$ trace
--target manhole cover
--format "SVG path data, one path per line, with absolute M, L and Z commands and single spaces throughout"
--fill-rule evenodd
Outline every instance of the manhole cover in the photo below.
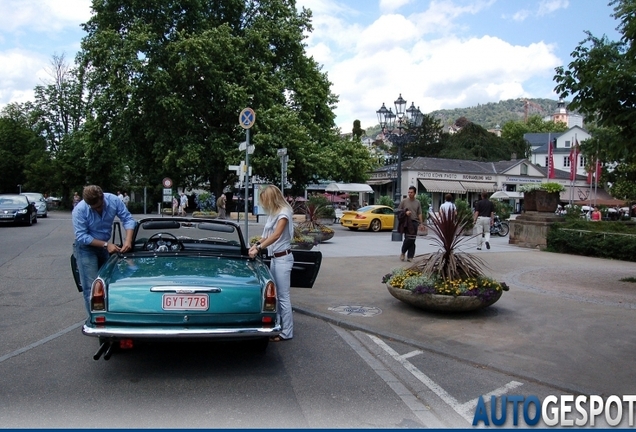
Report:
M 352 316 L 361 316 L 368 317 L 378 315 L 382 312 L 380 308 L 374 307 L 365 306 L 357 305 L 342 305 L 344 306 L 330 307 L 327 309 L 341 314 Z

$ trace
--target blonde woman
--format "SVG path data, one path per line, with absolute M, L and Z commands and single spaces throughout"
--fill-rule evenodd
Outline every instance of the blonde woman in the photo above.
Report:
M 280 336 L 272 337 L 272 341 L 290 340 L 293 336 L 293 319 L 290 295 L 290 281 L 292 268 L 294 260 L 291 250 L 291 241 L 293 237 L 293 210 L 284 197 L 280 189 L 272 185 L 262 187 L 259 196 L 259 201 L 268 216 L 264 227 L 262 236 L 258 242 L 249 249 L 249 257 L 254 258 L 260 250 L 266 248 L 271 259 L 270 270 L 277 288 L 278 298 L 278 313 L 283 327 Z

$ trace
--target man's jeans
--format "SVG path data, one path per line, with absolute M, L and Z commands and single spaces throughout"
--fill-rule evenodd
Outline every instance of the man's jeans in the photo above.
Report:
M 92 283 L 96 279 L 99 269 L 105 264 L 109 257 L 108 251 L 104 248 L 83 245 L 76 243 L 74 245 L 74 253 L 77 263 L 80 278 L 80 282 L 82 286 L 85 305 L 87 312 L 90 312 L 90 307 L 89 303 Z
M 401 254 L 407 254 L 407 259 L 411 259 L 414 257 L 415 253 L 416 246 L 415 242 L 417 237 L 417 232 L 419 224 L 419 221 L 415 220 L 411 220 L 412 228 L 415 234 L 411 235 L 411 234 L 404 233 L 404 238 L 401 250 Z

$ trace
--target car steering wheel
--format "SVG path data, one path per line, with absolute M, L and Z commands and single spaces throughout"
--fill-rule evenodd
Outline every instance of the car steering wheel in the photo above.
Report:
M 145 242 L 143 246 L 143 250 L 147 251 L 164 252 L 177 252 L 183 249 L 183 244 L 173 234 L 160 232 L 154 234 Z

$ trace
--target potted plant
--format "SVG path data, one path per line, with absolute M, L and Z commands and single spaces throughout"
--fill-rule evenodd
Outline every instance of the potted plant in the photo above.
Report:
M 473 226 L 474 226 L 473 212 L 472 207 L 467 200 L 459 199 L 455 201 L 455 205 L 457 210 L 457 218 L 464 221 L 464 227 L 463 234 L 468 236 L 472 235 Z
M 554 213 L 558 206 L 560 199 L 560 193 L 566 189 L 561 184 L 553 182 L 547 182 L 545 183 L 541 183 L 540 188 L 536 193 L 536 204 L 538 212 L 547 212 Z
M 321 219 L 329 219 L 333 220 L 335 213 L 329 202 L 324 196 L 312 195 L 304 204 L 305 221 L 296 224 L 296 228 L 300 234 L 314 238 L 314 243 L 318 243 L 329 240 L 334 236 L 335 232 L 333 229 L 321 223 Z
M 529 183 L 531 184 L 525 184 L 520 186 L 519 191 L 524 193 L 523 202 L 523 207 L 524 211 L 536 211 L 536 191 L 540 189 L 540 184 L 536 183 Z
M 396 268 L 382 278 L 391 295 L 400 300 L 421 309 L 449 312 L 471 311 L 489 306 L 496 302 L 508 288 L 506 284 L 495 280 L 485 275 L 482 270 L 484 263 L 478 256 L 457 252 L 458 246 L 467 239 L 461 235 L 468 221 L 472 216 L 460 218 L 449 217 L 443 213 L 439 217 L 431 219 L 431 227 L 434 241 L 441 247 L 437 252 L 418 257 L 410 268 Z

